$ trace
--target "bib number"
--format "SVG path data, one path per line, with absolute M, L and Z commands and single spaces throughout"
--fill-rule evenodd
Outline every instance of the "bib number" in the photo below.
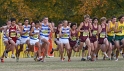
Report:
M 93 31 L 93 33 L 91 34 L 96 35 L 97 33 L 97 31 Z
M 44 34 L 48 34 L 48 30 L 44 30 L 43 33 Z
M 87 32 L 83 32 L 83 36 L 88 36 L 89 33 Z
M 38 35 L 34 35 L 33 38 L 38 38 Z
M 11 32 L 10 36 L 12 37 L 16 37 L 16 33 Z
M 72 40 L 75 41 L 76 41 L 76 37 L 72 37 Z
M 64 34 L 63 37 L 66 38 L 68 37 L 68 34 Z
M 100 33 L 100 38 L 105 38 L 106 34 L 104 33 Z
M 25 33 L 24 36 L 29 36 L 29 33 Z

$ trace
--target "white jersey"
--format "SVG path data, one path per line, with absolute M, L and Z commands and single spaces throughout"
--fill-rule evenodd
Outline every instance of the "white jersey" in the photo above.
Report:
M 38 39 L 39 34 L 36 34 L 30 37 L 30 38 L 35 40 Z M 34 31 L 32 32 L 33 34 L 36 33 L 40 33 L 40 28 L 38 28 L 38 29 L 34 27 Z
M 42 24 L 41 31 L 40 32 L 40 36 L 49 37 L 50 31 L 50 29 L 47 23 L 46 26 L 43 22 Z
M 25 38 L 29 37 L 29 34 L 31 26 L 29 25 L 27 26 L 23 25 L 24 29 L 23 28 L 23 33 L 27 31 L 29 31 L 20 37 Z
M 61 38 L 62 39 L 68 39 L 70 34 L 70 29 L 67 25 L 66 29 L 65 27 L 62 27 L 62 29 L 61 33 L 64 34 Z

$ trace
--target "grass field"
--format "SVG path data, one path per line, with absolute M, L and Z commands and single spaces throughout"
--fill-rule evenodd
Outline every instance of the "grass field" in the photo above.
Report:
M 124 59 L 122 58 L 118 59 L 120 60 L 118 61 L 111 60 L 113 61 L 99 59 L 99 60 L 95 62 L 87 61 L 80 61 L 80 57 L 72 57 L 71 62 L 67 62 L 67 56 L 64 62 L 61 62 L 59 57 L 54 57 L 56 58 L 46 58 L 46 62 L 36 62 L 32 59 L 34 58 L 21 58 L 19 62 L 15 62 L 17 61 L 14 59 L 9 58 L 5 59 L 5 62 L 4 63 L 0 63 L 0 71 L 124 71 Z

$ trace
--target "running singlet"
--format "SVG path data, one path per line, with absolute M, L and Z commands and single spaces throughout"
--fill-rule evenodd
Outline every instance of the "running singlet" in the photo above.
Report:
M 43 22 L 42 25 L 40 35 L 41 36 L 49 37 L 50 32 L 51 32 L 49 27 L 47 23 L 46 26 Z
M 114 31 L 110 31 L 112 32 L 107 33 L 107 35 L 112 36 L 116 35 L 115 34 Z M 111 21 L 110 23 L 110 29 L 115 28 L 115 23 L 114 25 Z
M 16 43 L 17 38 L 16 27 L 17 26 L 11 27 L 10 25 L 9 32 L 9 37 L 13 39 L 12 40 Z
M 81 30 L 85 30 L 84 31 L 83 33 L 82 31 L 80 36 L 86 36 L 84 37 L 89 36 L 89 23 L 88 26 L 87 25 L 86 27 L 84 23 L 81 29 Z M 88 32 L 86 32 L 87 29 Z
M 96 29 L 93 24 L 93 29 L 91 31 L 92 37 L 95 38 L 96 38 L 98 30 L 98 26 Z
M 62 27 L 62 31 L 60 32 L 64 35 L 60 38 L 64 39 L 68 39 L 70 34 L 70 28 L 67 26 L 66 28 Z
M 39 33 L 40 32 L 40 28 L 35 28 L 34 26 L 34 31 L 32 33 L 36 35 L 31 36 L 31 39 L 35 39 L 34 40 L 38 39 L 39 34 L 35 34 L 35 33 Z
M 29 25 L 27 26 L 23 25 L 24 29 L 23 28 L 23 33 L 27 31 L 29 31 L 20 37 L 22 37 L 26 38 L 29 37 L 29 34 L 31 26 Z
M 124 22 L 122 23 L 118 22 L 118 25 L 117 30 L 122 30 L 122 32 L 115 33 L 117 34 L 115 35 L 122 36 L 124 35 Z
M 75 33 L 71 32 L 71 39 L 69 40 L 73 41 L 77 41 L 77 38 L 78 34 L 76 30 Z
M 106 38 L 106 25 L 104 29 L 103 27 L 102 30 L 100 34 L 99 33 L 99 38 Z

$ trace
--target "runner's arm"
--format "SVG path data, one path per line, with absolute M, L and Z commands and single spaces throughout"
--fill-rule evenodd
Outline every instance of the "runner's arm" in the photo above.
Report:
M 83 24 L 83 21 L 78 28 L 79 33 L 80 32 L 83 32 L 85 30 L 79 30 L 82 28 Z
M 98 31 L 97 35 L 101 33 L 102 29 L 101 30 L 101 25 L 98 26 Z
M 38 33 L 33 34 L 34 28 L 32 27 L 30 32 L 29 35 L 32 36 Z
M 59 35 L 61 38 L 62 36 L 62 32 L 61 34 L 62 28 L 60 28 Z
M 53 31 L 54 33 L 52 25 L 49 23 L 49 27 L 52 33 Z
M 23 35 L 27 33 L 29 31 L 23 32 L 24 27 L 22 27 L 21 31 L 21 35 Z

